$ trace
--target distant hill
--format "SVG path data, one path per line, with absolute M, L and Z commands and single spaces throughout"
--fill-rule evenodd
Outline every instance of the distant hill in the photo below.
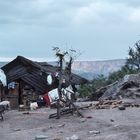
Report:
M 81 76 L 86 78 L 90 80 L 91 80 L 98 75 L 102 74 L 106 76 L 107 76 L 111 73 L 115 71 L 119 71 L 117 70 L 121 69 L 122 65 L 123 67 L 126 61 L 125 59 L 115 59 L 117 60 L 113 60 L 97 61 L 75 61 L 72 66 L 73 71 L 77 74 L 81 75 Z
M 106 76 L 108 76 L 110 72 L 111 73 L 118 70 L 125 64 L 126 60 L 124 59 L 117 59 L 115 60 L 96 61 L 75 61 L 72 66 L 72 71 L 77 74 L 87 79 L 91 80 L 98 75 L 102 74 Z M 0 62 L 0 67 L 1 67 L 8 63 L 9 62 Z M 49 62 L 50 64 L 55 65 L 58 63 L 56 62 Z

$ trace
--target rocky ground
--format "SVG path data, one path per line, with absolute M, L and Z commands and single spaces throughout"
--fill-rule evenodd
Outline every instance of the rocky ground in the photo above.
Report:
M 76 115 L 71 115 L 63 116 L 59 119 L 49 119 L 49 115 L 54 112 L 56 112 L 56 110 L 47 108 L 42 108 L 35 111 L 30 111 L 29 114 L 28 114 L 14 110 L 9 111 L 4 114 L 4 121 L 0 121 L 0 140 L 38 140 L 44 137 L 44 140 L 77 140 L 75 139 L 84 140 L 119 140 L 117 139 L 124 140 L 140 140 L 140 108 L 133 107 L 133 108 L 130 107 L 125 110 L 119 110 L 118 108 L 110 109 L 106 109 L 96 110 L 91 107 L 91 108 L 83 110 L 80 111 L 84 114 L 84 118 L 79 117 Z

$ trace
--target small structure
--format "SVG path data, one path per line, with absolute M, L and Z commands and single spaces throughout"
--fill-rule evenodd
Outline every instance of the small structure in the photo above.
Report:
M 49 92 L 51 90 L 58 87 L 59 82 L 57 76 L 56 76 L 59 70 L 58 71 L 58 67 L 53 66 L 45 62 L 38 62 L 32 61 L 26 58 L 21 56 L 17 56 L 15 59 L 4 66 L 3 65 L 2 69 L 5 73 L 7 77 L 8 89 L 8 93 L 6 96 L 11 103 L 11 108 L 19 108 L 17 107 L 21 104 L 27 105 L 28 107 L 28 100 L 33 101 L 34 101 L 39 97 L 37 96 L 42 95 Z M 85 83 L 89 81 L 85 79 L 80 77 L 80 76 L 73 74 L 72 75 L 72 84 L 76 84 L 77 85 Z M 47 77 L 48 75 L 52 75 L 53 79 L 52 78 L 52 83 L 47 83 Z M 65 80 L 67 85 L 69 79 L 67 75 L 65 74 L 64 73 L 63 77 Z
M 0 69 L 0 101 L 2 101 L 4 96 L 5 86 L 7 85 L 6 76 L 3 70 Z

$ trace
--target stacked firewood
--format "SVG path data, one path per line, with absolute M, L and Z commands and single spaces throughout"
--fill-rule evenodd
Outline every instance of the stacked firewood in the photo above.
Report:
M 116 108 L 120 108 L 120 106 L 127 107 L 140 107 L 140 103 L 130 102 L 126 102 L 122 100 L 104 100 L 97 102 L 94 106 L 95 109 L 107 109 Z

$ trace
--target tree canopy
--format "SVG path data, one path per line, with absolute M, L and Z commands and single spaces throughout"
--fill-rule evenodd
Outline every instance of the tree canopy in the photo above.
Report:
M 133 47 L 129 47 L 128 56 L 126 63 L 126 64 L 130 69 L 137 70 L 139 71 L 140 69 L 140 40 L 136 42 Z

